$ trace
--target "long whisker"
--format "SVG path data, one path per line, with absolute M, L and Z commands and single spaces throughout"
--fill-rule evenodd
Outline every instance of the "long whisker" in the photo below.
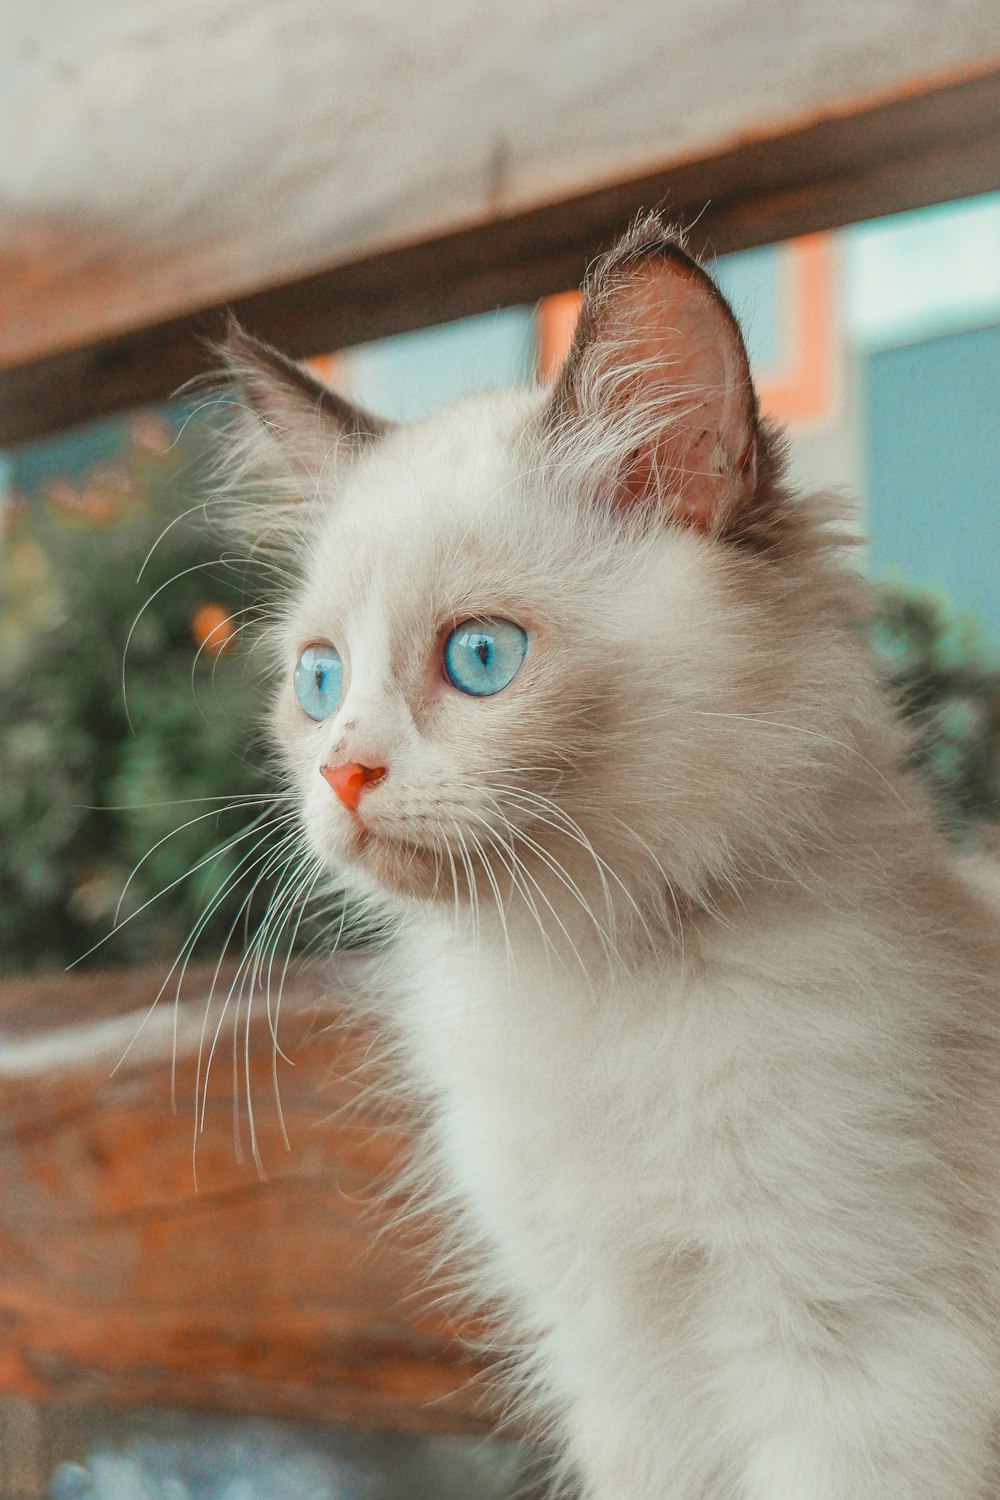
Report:
M 251 952 L 244 953 L 223 1003 L 213 1035 L 207 1059 L 202 1070 L 204 1040 L 207 1034 L 208 1020 L 219 972 L 233 935 L 261 881 L 279 867 L 283 876 L 296 858 L 295 844 L 299 836 L 299 830 L 295 829 L 280 841 L 278 846 L 269 855 L 250 890 L 245 897 L 229 929 L 209 992 L 199 1049 L 196 1083 L 196 1097 L 200 1102 L 200 1108 L 196 1107 L 197 1117 L 196 1138 L 204 1129 L 210 1073 L 217 1045 L 230 1003 L 247 965 L 251 960 Z
M 204 927 L 230 890 L 243 878 L 244 866 L 253 867 L 254 852 L 269 841 L 272 830 L 289 820 L 287 814 L 262 824 L 258 820 L 247 830 L 215 852 L 214 857 L 220 857 L 231 849 L 249 833 L 264 829 L 264 835 L 239 862 L 208 903 L 175 958 L 151 1004 L 148 1008 L 128 1045 L 112 1070 L 112 1077 L 127 1059 L 166 990 L 172 976 L 181 964 L 176 987 L 174 1009 L 174 1037 L 171 1074 L 171 1093 L 172 1107 L 176 1108 L 175 1084 L 176 1080 L 177 1026 L 180 992 L 190 956 Z
M 268 967 L 265 997 L 267 1020 L 272 1042 L 272 1082 L 280 1132 L 286 1151 L 291 1149 L 285 1123 L 279 1088 L 277 1067 L 279 1056 L 293 1067 L 295 1062 L 281 1049 L 278 1039 L 278 1023 L 288 968 L 297 942 L 299 930 L 317 883 L 324 868 L 323 860 L 316 859 L 311 877 L 302 885 L 298 902 L 299 910 L 288 938 L 285 956 L 273 1008 L 271 998 L 272 965 Z M 342 902 L 340 927 L 335 947 L 343 933 L 347 910 L 346 902 Z
M 474 873 L 466 844 L 460 826 L 456 823 L 456 829 L 458 844 L 458 853 L 464 870 L 468 891 L 473 924 L 473 940 L 475 948 L 478 949 L 480 940 L 480 929 L 478 899 L 478 893 Z
M 580 847 L 593 861 L 601 886 L 609 916 L 610 938 L 614 943 L 615 927 L 615 912 L 614 901 L 608 882 L 613 882 L 635 917 L 651 949 L 656 949 L 656 939 L 635 896 L 618 873 L 597 851 L 578 823 L 550 797 L 523 789 L 501 786 L 496 790 L 503 793 L 506 799 L 532 807 L 538 820 L 554 828 L 558 827 Z M 669 882 L 659 862 L 654 859 L 653 863 L 663 884 L 669 887 Z M 553 822 L 538 811 L 539 807 L 557 821 Z M 652 854 L 650 846 L 638 839 L 648 854 Z M 676 909 L 676 897 L 671 889 L 670 895 Z
M 496 789 L 509 802 L 526 808 L 530 817 L 566 837 L 584 851 L 593 862 L 604 898 L 609 924 L 609 939 L 614 942 L 615 910 L 607 877 L 609 873 L 640 916 L 638 909 L 620 878 L 598 854 L 578 823 L 556 803 L 540 794 L 514 788 L 501 786 Z
M 197 1139 L 204 1127 L 204 1116 L 207 1103 L 207 1070 L 203 1076 L 204 1046 L 217 983 L 231 940 L 243 914 L 261 882 L 281 861 L 283 852 L 291 847 L 300 836 L 300 831 L 296 826 L 281 839 L 275 849 L 268 851 L 261 861 L 262 866 L 251 888 L 233 919 L 222 946 L 209 987 L 198 1048 L 195 1088 L 195 1128 L 192 1146 L 192 1167 L 197 1181 L 196 1167 Z M 220 1029 L 228 1001 L 227 997 L 220 1020 Z M 287 856 L 286 868 L 294 856 L 293 852 Z M 218 1028 L 213 1043 L 213 1050 L 218 1037 Z
M 232 806 L 224 809 L 214 808 L 197 815 L 172 829 L 149 848 L 136 863 L 124 884 L 116 906 L 112 923 L 113 930 L 117 930 L 122 907 L 132 883 L 147 861 L 165 844 L 174 837 L 200 822 L 209 818 L 218 817 L 222 812 L 234 810 Z
M 475 833 L 469 832 L 474 854 L 478 856 L 479 864 L 485 875 L 491 890 L 504 938 L 507 966 L 508 982 L 512 977 L 514 965 L 513 949 L 508 924 L 506 907 L 490 861 L 487 856 L 480 839 Z
M 535 901 L 525 882 L 529 881 L 547 908 L 566 939 L 568 946 L 586 970 L 569 934 L 543 889 L 526 865 L 514 855 L 508 865 L 516 888 L 521 895 L 551 956 L 555 958 L 567 973 L 569 972 L 564 959 L 554 944 Z M 487 831 L 486 835 L 506 864 L 506 858 L 501 848 L 494 840 L 494 831 L 485 818 L 479 819 Z M 502 821 L 513 840 L 517 835 L 517 831 L 507 818 Z
M 546 866 L 559 882 L 573 897 L 592 924 L 609 964 L 616 955 L 607 930 L 600 921 L 578 884 L 554 855 L 524 830 L 507 820 L 512 837 L 523 844 Z M 568 939 L 569 935 L 561 920 L 557 917 L 560 926 Z M 556 916 L 555 910 L 545 897 L 546 902 Z
M 244 1030 L 244 1071 L 248 1125 L 252 1155 L 259 1174 L 264 1175 L 258 1144 L 251 1089 L 250 1060 L 250 1040 L 253 998 L 257 987 L 261 962 L 267 953 L 267 1015 L 272 1044 L 272 1075 L 279 1126 L 286 1149 L 290 1149 L 277 1082 L 277 1060 L 279 1053 L 287 1061 L 291 1061 L 280 1049 L 270 1010 L 270 980 L 275 952 L 283 934 L 298 909 L 299 922 L 322 864 L 315 856 L 310 863 L 299 862 L 299 875 L 288 882 L 282 900 L 273 902 L 278 914 L 272 923 L 273 935 L 269 940 L 262 922 L 257 955 L 245 981 L 247 1008 Z M 234 1022 L 234 1042 L 238 1031 L 238 1010 Z
M 724 711 L 701 710 L 689 707 L 684 712 L 699 716 L 753 724 L 797 734 L 826 743 L 856 759 L 879 779 L 901 805 L 906 805 L 898 789 L 873 762 L 864 755 L 857 747 L 824 732 L 805 726 L 778 721 L 754 714 L 742 714 Z M 662 713 L 628 721 L 633 724 L 652 723 L 669 714 L 676 717 L 676 709 Z
M 153 810 L 168 807 L 191 805 L 209 802 L 216 803 L 226 803 L 241 807 L 263 802 L 268 804 L 292 800 L 291 794 L 271 793 L 233 793 L 185 798 L 173 798 L 141 803 L 109 804 L 69 804 L 73 809 L 92 811 L 138 811 Z M 220 811 L 228 810 L 223 807 Z
M 187 576 L 224 562 L 224 558 L 217 558 L 193 564 L 177 573 L 156 588 L 149 596 L 137 612 L 127 635 L 122 656 L 121 689 L 126 718 L 130 731 L 135 735 L 135 729 L 128 706 L 126 678 L 127 658 L 132 638 L 141 620 L 150 606 L 165 589 Z
M 199 702 L 196 685 L 197 667 L 204 653 L 209 650 L 214 653 L 211 676 L 213 690 L 215 689 L 216 673 L 220 657 L 220 644 L 231 645 L 242 632 L 257 622 L 261 614 L 261 607 L 255 604 L 251 604 L 229 614 L 224 622 L 208 633 L 199 645 L 193 657 L 189 674 L 192 696 L 199 713 L 206 723 L 210 723 Z M 251 615 L 250 619 L 245 620 L 224 637 L 222 635 L 213 647 L 213 640 L 221 631 L 224 624 L 231 624 L 243 615 Z
M 71 970 L 95 952 L 154 903 L 193 875 L 255 832 L 260 825 L 259 820 L 254 820 L 244 831 L 236 835 L 226 843 L 217 847 L 154 894 L 119 923 L 115 925 L 95 943 L 67 965 L 67 971 Z

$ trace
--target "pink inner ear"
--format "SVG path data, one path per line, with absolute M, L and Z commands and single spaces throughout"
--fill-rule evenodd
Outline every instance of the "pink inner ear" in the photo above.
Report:
M 738 328 L 708 279 L 694 266 L 671 258 L 649 261 L 618 294 L 608 312 L 621 332 L 610 341 L 609 355 L 623 362 L 621 400 L 651 414 L 655 435 L 649 433 L 649 422 L 617 487 L 616 502 L 626 506 L 654 497 L 672 503 L 676 516 L 706 532 L 715 528 L 720 519 L 752 494 L 756 478 L 755 404 L 746 354 Z

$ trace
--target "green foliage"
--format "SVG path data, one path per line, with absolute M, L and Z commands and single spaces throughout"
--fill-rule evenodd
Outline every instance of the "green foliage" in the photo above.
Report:
M 175 955 L 209 896 L 233 869 L 246 843 L 197 869 L 207 853 L 247 824 L 247 809 L 197 799 L 262 798 L 274 789 L 254 727 L 262 690 L 241 653 L 212 650 L 233 627 L 226 623 L 199 653 L 195 637 L 240 611 L 245 601 L 240 572 L 222 562 L 200 516 L 167 529 L 137 583 L 139 565 L 177 509 L 198 447 L 192 438 L 166 458 L 134 448 L 125 467 L 88 471 L 86 487 L 76 489 L 63 482 L 23 497 L 8 521 L 0 559 L 0 685 L 4 706 L 0 737 L 0 971 L 66 965 L 107 934 L 132 871 L 120 917 L 134 915 L 93 957 L 101 965 Z M 216 955 L 233 914 L 231 906 L 205 929 L 204 952 Z
M 959 838 L 978 822 L 1000 819 L 1000 670 L 990 662 L 986 646 L 975 626 L 929 595 L 916 595 L 897 588 L 884 588 L 880 595 L 880 609 L 873 628 L 873 641 L 885 664 L 890 684 L 901 709 L 915 730 L 914 765 L 928 778 L 943 824 Z

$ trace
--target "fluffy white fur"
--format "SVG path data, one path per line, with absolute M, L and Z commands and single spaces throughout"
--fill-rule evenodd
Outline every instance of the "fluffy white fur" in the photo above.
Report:
M 239 477 L 266 469 L 275 504 L 251 510 L 260 546 L 277 549 L 295 577 L 271 634 L 281 677 L 272 722 L 312 852 L 400 921 L 381 1012 L 412 1093 L 427 1106 L 436 1191 L 447 1204 L 476 1295 L 501 1306 L 529 1410 L 546 1428 L 587 1500 L 983 1500 L 997 1493 L 1000 1105 L 995 916 L 936 833 L 924 796 L 902 769 L 907 747 L 855 625 L 866 604 L 825 504 L 786 492 L 778 440 L 758 419 L 740 336 L 718 293 L 656 220 L 646 220 L 595 272 L 568 370 L 554 389 L 474 396 L 419 425 L 384 432 L 234 329 L 227 354 L 238 392 L 231 465 Z M 456 621 L 503 615 L 529 630 L 528 657 L 510 686 L 490 699 L 461 695 L 442 676 L 441 641 Z M 290 680 L 299 650 L 314 640 L 336 644 L 346 664 L 341 708 L 319 725 L 297 708 Z M 341 759 L 388 767 L 352 816 L 331 793 L 318 768 Z

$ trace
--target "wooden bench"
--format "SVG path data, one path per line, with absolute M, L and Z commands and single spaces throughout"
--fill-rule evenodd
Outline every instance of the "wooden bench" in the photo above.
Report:
M 53 1423 L 67 1429 L 67 1411 L 82 1403 L 131 1404 L 310 1419 L 396 1432 L 485 1432 L 492 1425 L 482 1368 L 470 1350 L 471 1330 L 448 1321 L 425 1274 L 421 1232 L 384 1230 L 394 1204 L 387 1188 L 407 1136 L 361 1081 L 374 1078 L 370 1034 L 347 1019 L 346 994 L 364 981 L 365 961 L 347 958 L 327 969 L 290 978 L 282 998 L 277 1054 L 263 997 L 257 995 L 250 1019 L 231 1002 L 208 1077 L 197 1067 L 211 971 L 189 975 L 175 1012 L 172 991 L 149 1013 L 162 970 L 24 978 L 0 984 L 0 1396 L 6 1396 L 0 1450 L 23 1472 L 0 1475 L 0 1495 L 33 1493 L 25 1476 L 38 1470 Z M 229 984 L 220 980 L 209 1019 L 203 1061 Z

